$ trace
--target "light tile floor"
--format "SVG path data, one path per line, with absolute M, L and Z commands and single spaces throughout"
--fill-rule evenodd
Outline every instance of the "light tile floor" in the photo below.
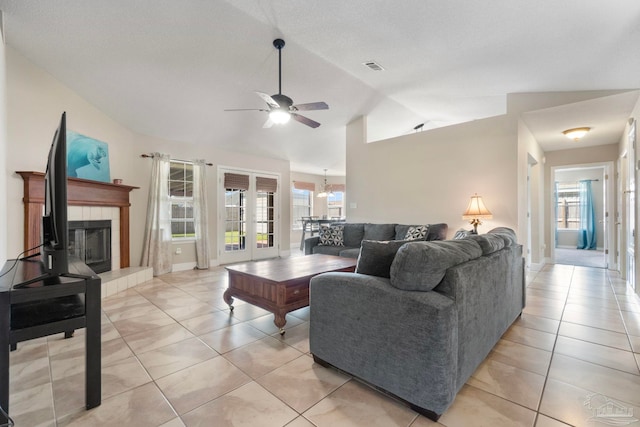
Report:
M 308 342 L 308 308 L 289 314 L 284 338 L 279 336 L 271 314 L 238 300 L 233 314 L 221 299 L 228 282 L 225 268 L 168 274 L 103 300 L 102 330 L 103 352 L 103 405 L 90 411 L 84 410 L 84 338 L 82 329 L 66 341 L 60 335 L 21 343 L 11 355 L 11 414 L 18 426 L 232 426 L 412 426 L 537 426 L 542 427 L 607 425 L 606 412 L 616 410 L 617 420 L 640 426 L 640 319 L 640 301 L 616 275 L 601 269 L 556 265 L 528 275 L 528 306 L 459 393 L 450 409 L 435 423 L 350 378 L 312 363 Z

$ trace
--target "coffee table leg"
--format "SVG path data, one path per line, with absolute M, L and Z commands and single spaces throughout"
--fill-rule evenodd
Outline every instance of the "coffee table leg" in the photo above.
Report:
M 233 298 L 230 294 L 229 289 L 228 289 L 224 292 L 223 297 L 224 301 L 229 305 L 230 311 L 233 311 L 234 308 L 232 304 L 233 304 L 234 299 Z
M 284 326 L 286 323 L 286 313 L 274 313 L 275 318 L 274 319 L 274 323 L 279 329 L 280 336 L 285 334 Z

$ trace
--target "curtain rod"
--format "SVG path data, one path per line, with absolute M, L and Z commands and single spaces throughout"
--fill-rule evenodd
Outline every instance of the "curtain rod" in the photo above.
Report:
M 153 155 L 146 154 L 142 153 L 140 157 L 145 158 L 153 158 Z M 187 161 L 179 159 L 171 159 L 173 160 L 185 162 L 193 162 L 191 161 Z M 204 163 L 208 166 L 213 166 L 213 163 Z

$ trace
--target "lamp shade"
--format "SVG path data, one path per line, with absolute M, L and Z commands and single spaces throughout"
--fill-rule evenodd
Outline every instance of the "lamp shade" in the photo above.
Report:
M 463 219 L 467 220 L 480 219 L 492 219 L 492 214 L 486 207 L 481 197 L 476 194 L 473 196 L 471 196 L 471 199 L 467 208 L 463 214 Z

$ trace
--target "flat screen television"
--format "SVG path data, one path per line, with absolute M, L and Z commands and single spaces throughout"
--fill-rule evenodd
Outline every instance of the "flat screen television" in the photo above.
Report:
M 41 252 L 45 273 L 52 277 L 69 274 L 68 251 L 67 194 L 67 160 L 66 137 L 66 111 L 61 116 L 60 124 L 54 135 L 48 157 L 48 161 L 45 176 L 45 192 L 44 215 L 42 219 L 42 248 Z

